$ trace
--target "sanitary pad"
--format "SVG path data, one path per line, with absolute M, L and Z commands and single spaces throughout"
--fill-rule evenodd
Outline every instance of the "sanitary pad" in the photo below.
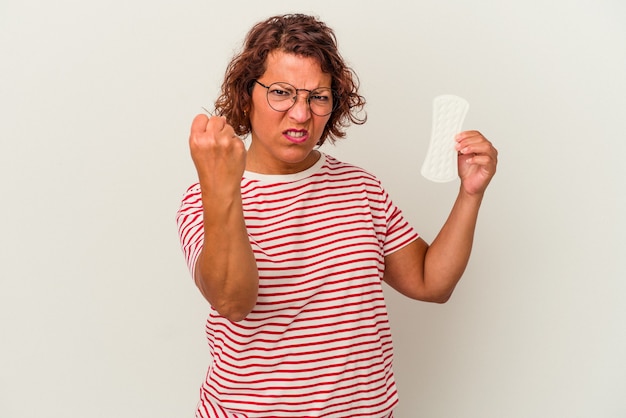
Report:
M 461 128 L 465 117 L 469 108 L 469 103 L 464 99 L 460 97 L 452 95 L 442 95 L 435 97 L 433 104 L 433 120 L 431 137 L 429 147 L 424 162 L 422 166 L 421 173 L 425 178 L 434 182 L 449 182 L 458 178 L 458 154 L 455 148 L 455 135 L 461 132 Z

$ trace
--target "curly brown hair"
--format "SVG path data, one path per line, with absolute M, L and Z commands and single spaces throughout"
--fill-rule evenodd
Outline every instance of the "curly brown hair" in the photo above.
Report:
M 359 83 L 357 75 L 344 61 L 338 50 L 336 37 L 334 31 L 315 17 L 302 14 L 287 14 L 272 17 L 253 26 L 245 38 L 242 51 L 235 55 L 227 67 L 220 95 L 215 103 L 215 109 L 218 114 L 225 116 L 238 135 L 250 134 L 251 128 L 248 112 L 251 104 L 251 93 L 254 81 L 262 76 L 266 69 L 266 59 L 271 52 L 278 50 L 317 60 L 320 64 L 322 71 L 332 75 L 332 88 L 337 104 L 325 127 L 318 144 L 323 144 L 328 138 L 332 143 L 337 139 L 345 137 L 345 129 L 352 123 L 360 125 L 366 122 L 367 116 L 363 110 L 366 99 L 358 93 Z

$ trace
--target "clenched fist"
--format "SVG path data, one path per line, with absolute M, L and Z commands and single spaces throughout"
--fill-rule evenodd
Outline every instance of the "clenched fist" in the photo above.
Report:
M 203 114 L 199 114 L 193 119 L 189 141 L 191 156 L 197 171 L 203 191 L 211 191 L 211 193 L 231 193 L 239 189 L 242 176 L 245 169 L 247 152 L 243 141 L 236 135 L 232 126 L 227 123 L 225 118 L 220 116 L 209 117 Z

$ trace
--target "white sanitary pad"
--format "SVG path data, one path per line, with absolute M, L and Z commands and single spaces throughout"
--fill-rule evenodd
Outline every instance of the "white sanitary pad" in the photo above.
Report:
M 455 135 L 461 132 L 461 128 L 465 117 L 469 108 L 469 104 L 465 99 L 452 95 L 442 95 L 435 97 L 433 104 L 433 120 L 431 137 L 429 146 L 421 171 L 421 173 L 425 178 L 434 182 L 448 182 L 458 178 L 458 154 L 455 148 Z

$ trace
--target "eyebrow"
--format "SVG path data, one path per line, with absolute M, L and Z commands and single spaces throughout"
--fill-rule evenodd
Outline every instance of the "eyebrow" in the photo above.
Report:
M 310 89 L 302 88 L 298 88 L 294 85 L 293 84 L 286 81 L 275 81 L 268 84 L 265 84 L 261 82 L 257 79 L 253 80 L 265 88 L 269 88 L 271 85 L 276 84 L 285 84 L 290 86 L 294 88 L 299 91 L 305 91 L 312 92 L 317 90 L 324 89 L 332 90 L 332 87 L 328 86 L 320 86 Z

